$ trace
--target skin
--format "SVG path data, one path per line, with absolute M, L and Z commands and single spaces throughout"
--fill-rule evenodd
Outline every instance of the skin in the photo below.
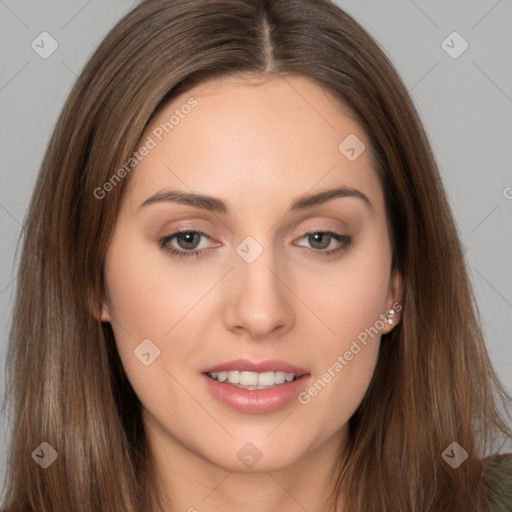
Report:
M 321 511 L 332 481 L 331 467 L 346 442 L 349 419 L 360 405 L 374 372 L 380 340 L 379 333 L 306 405 L 296 400 L 279 411 L 261 414 L 235 412 L 213 398 L 199 376 L 212 365 L 238 358 L 279 359 L 309 370 L 312 383 L 319 379 L 365 328 L 371 327 L 402 295 L 402 277 L 391 272 L 391 249 L 383 194 L 373 165 L 367 135 L 344 107 L 308 77 L 295 77 L 261 80 L 229 77 L 202 84 L 176 98 L 154 117 L 141 141 L 193 96 L 199 103 L 149 152 L 130 174 L 105 265 L 106 293 L 100 320 L 112 323 L 121 360 L 133 387 L 143 405 L 143 419 L 162 483 L 177 510 L 226 511 L 254 510 Z M 229 214 L 217 213 L 164 200 L 139 208 L 147 198 L 167 188 L 219 197 L 229 205 Z M 206 232 L 209 236 L 200 238 L 195 250 L 211 249 L 200 256 L 179 258 L 163 250 L 157 241 L 182 227 Z M 357 197 L 337 198 L 303 211 L 288 211 L 295 198 L 344 185 L 358 189 L 371 200 L 371 209 Z M 341 247 L 336 238 L 320 244 L 306 234 L 307 230 L 331 231 L 352 237 L 352 244 L 331 257 L 312 252 Z M 356 134 L 367 148 L 355 161 L 349 161 L 337 147 L 350 134 Z M 147 337 L 160 349 L 160 356 L 148 367 L 133 355 L 136 348 Z M 251 264 L 240 257 L 235 248 L 249 235 L 261 245 L 263 253 Z M 237 453 L 249 440 L 261 453 L 261 459 L 250 469 L 240 462 Z M 187 251 L 186 240 L 174 238 L 168 245 Z M 401 318 L 398 311 L 392 326 L 386 323 L 381 333 L 389 332 Z

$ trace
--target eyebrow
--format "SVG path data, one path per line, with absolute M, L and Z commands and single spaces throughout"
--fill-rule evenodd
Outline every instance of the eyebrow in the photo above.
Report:
M 183 204 L 221 214 L 229 214 L 229 206 L 221 199 L 206 195 L 185 192 L 174 190 L 162 190 L 149 197 L 140 205 L 139 210 L 149 205 L 164 202 L 171 202 Z M 351 197 L 355 197 L 361 199 L 368 208 L 373 211 L 373 206 L 369 199 L 365 194 L 358 190 L 347 186 L 342 186 L 336 188 L 309 195 L 302 196 L 294 200 L 290 207 L 290 211 L 302 211 L 324 203 L 336 198 Z

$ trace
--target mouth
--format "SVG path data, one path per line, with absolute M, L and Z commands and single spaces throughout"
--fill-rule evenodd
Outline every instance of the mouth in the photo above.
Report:
M 262 373 L 246 371 L 236 370 L 233 371 L 207 372 L 206 375 L 215 381 L 231 385 L 238 388 L 249 390 L 257 390 L 268 389 L 283 385 L 296 380 L 301 377 L 292 372 L 276 371 L 260 372 Z
M 278 410 L 290 404 L 306 386 L 311 376 L 307 370 L 277 360 L 255 361 L 240 359 L 209 368 L 202 372 L 202 376 L 212 396 L 224 405 L 239 412 L 252 413 L 264 413 Z

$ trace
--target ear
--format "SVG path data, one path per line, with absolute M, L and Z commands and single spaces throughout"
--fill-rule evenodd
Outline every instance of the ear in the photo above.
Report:
M 103 302 L 100 309 L 100 320 L 103 322 L 107 322 L 108 324 L 111 320 L 110 314 L 106 305 L 105 302 Z
M 93 316 L 97 321 L 104 322 L 110 322 L 111 318 L 105 298 L 103 297 L 99 306 L 97 301 L 93 299 L 93 294 L 89 292 L 88 297 L 88 306 L 89 310 Z
M 400 322 L 403 305 L 402 306 L 404 285 L 402 274 L 397 270 L 393 270 L 391 275 L 386 302 L 386 309 L 382 317 L 386 319 L 385 324 L 382 330 L 382 334 L 385 334 L 389 332 Z M 388 309 L 392 309 L 395 311 L 395 315 L 392 319 L 392 324 L 388 323 L 386 313 Z

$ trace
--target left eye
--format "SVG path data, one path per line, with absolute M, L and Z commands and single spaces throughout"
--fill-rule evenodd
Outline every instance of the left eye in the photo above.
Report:
M 323 250 L 328 249 L 332 241 L 335 240 L 341 242 L 343 238 L 342 236 L 331 232 L 321 231 L 307 234 L 299 240 L 306 239 L 308 240 L 314 250 Z

